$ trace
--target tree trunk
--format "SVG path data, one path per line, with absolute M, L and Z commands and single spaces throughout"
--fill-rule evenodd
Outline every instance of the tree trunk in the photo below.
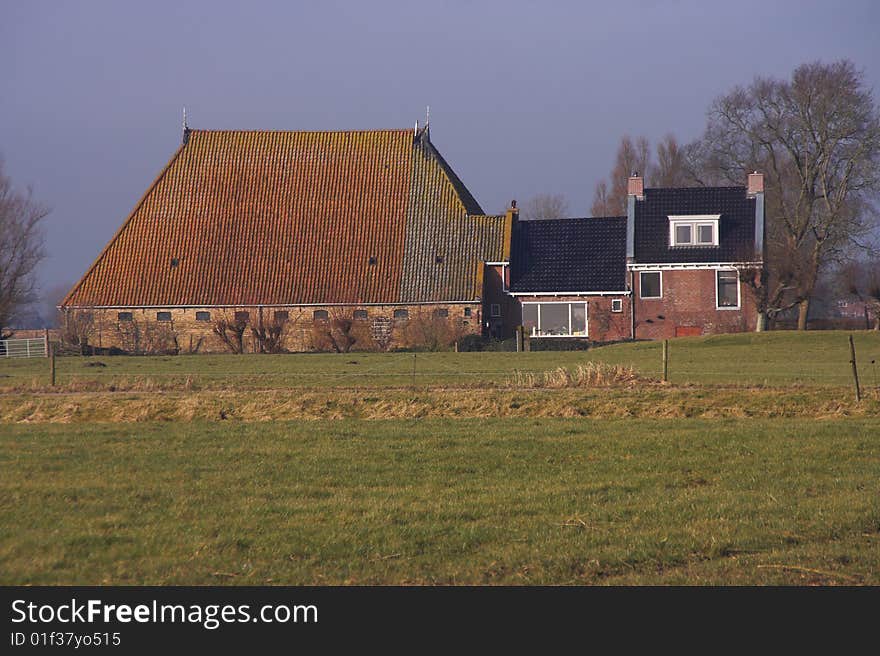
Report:
M 800 331 L 807 329 L 807 321 L 810 303 L 810 299 L 808 298 L 800 301 L 798 307 L 799 311 L 797 329 Z
M 766 329 L 766 314 L 759 311 L 757 314 L 755 332 L 764 332 Z

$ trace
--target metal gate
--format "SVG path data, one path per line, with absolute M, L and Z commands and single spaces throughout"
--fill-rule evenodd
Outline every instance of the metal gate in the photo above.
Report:
M 46 338 L 38 338 L 36 339 L 14 339 L 0 340 L 0 357 L 11 358 L 48 357 L 48 347 Z

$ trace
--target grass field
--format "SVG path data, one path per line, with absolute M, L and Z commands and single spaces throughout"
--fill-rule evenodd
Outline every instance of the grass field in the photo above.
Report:
M 417 354 L 414 386 L 411 354 L 58 358 L 59 386 L 47 387 L 44 361 L 0 361 L 0 584 L 323 584 L 328 583 L 693 584 L 880 584 L 880 392 L 872 378 L 872 360 L 880 357 L 880 334 L 855 334 L 865 399 L 854 402 L 846 333 L 772 333 L 671 340 L 671 384 L 659 383 L 659 344 L 624 344 L 580 352 Z M 592 375 L 583 380 L 574 374 L 590 362 Z
M 638 342 L 601 347 L 584 352 L 480 353 L 406 353 L 294 354 L 281 356 L 239 355 L 65 357 L 57 359 L 57 377 L 60 385 L 91 383 L 128 386 L 137 381 L 149 380 L 157 387 L 198 386 L 203 389 L 312 388 L 423 386 L 472 386 L 503 385 L 515 371 L 536 372 L 594 361 L 630 366 L 646 377 L 659 377 L 662 370 L 660 342 Z M 847 331 L 820 331 L 803 333 L 786 332 L 728 335 L 670 340 L 669 380 L 674 384 L 695 383 L 777 386 L 781 385 L 850 386 L 852 378 Z M 0 391 L 45 386 L 48 381 L 48 365 L 45 359 L 0 360 Z M 862 331 L 853 333 L 865 385 L 880 385 L 880 332 Z
M 880 583 L 880 421 L 729 420 L 600 421 L 487 419 L 471 420 L 285 422 L 173 425 L 95 425 L 84 431 L 53 425 L 11 427 L 3 438 L 0 504 L 0 579 L 3 583 L 156 584 L 499 583 Z

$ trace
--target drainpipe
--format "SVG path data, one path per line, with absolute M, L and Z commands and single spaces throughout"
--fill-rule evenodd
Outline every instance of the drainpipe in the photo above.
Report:
M 644 201 L 644 180 L 636 171 L 628 178 L 627 193 L 626 251 L 626 261 L 628 266 L 635 263 L 634 243 L 635 231 L 635 215 L 636 201 Z M 629 284 L 631 303 L 631 338 L 636 339 L 636 302 L 634 288 L 634 272 L 629 269 Z
M 754 251 L 755 256 L 760 259 L 762 279 L 765 265 L 765 203 L 763 174 L 756 171 L 748 175 L 747 196 L 755 199 L 755 218 Z M 756 320 L 755 332 L 764 332 L 766 325 L 766 313 L 758 310 Z

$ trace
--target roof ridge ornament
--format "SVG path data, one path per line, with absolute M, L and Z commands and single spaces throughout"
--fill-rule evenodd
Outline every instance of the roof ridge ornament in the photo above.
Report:
M 183 120 L 182 125 L 183 129 L 182 138 L 182 144 L 186 145 L 188 142 L 191 130 L 190 129 L 187 122 L 187 115 L 186 108 L 187 107 L 183 106 Z

